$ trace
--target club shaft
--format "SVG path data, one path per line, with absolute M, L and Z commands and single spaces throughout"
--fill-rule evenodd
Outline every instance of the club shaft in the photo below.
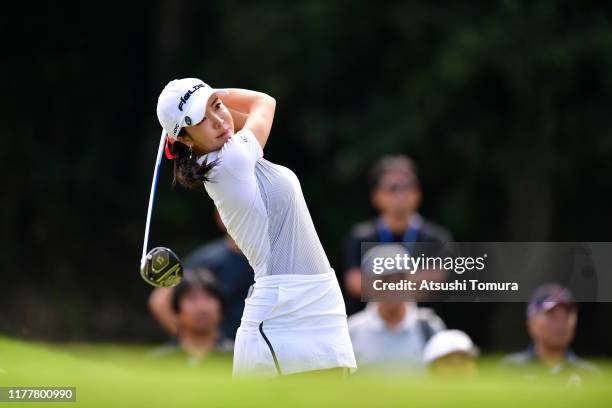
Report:
M 158 174 L 162 159 L 163 152 L 165 147 L 166 135 L 165 131 L 162 131 L 153 175 L 147 213 L 143 245 L 143 248 L 141 260 L 141 264 L 144 263 L 145 257 L 147 253 L 147 249 L 152 212 L 156 190 L 158 178 Z

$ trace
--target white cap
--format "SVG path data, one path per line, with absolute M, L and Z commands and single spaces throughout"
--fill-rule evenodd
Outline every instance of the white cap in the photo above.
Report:
M 469 336 L 461 330 L 444 330 L 435 334 L 427 343 L 424 349 L 423 358 L 424 364 L 429 364 L 438 359 L 454 352 L 464 352 L 474 357 L 478 356 L 479 352 L 478 348 L 473 343 Z
M 214 94 L 228 94 L 228 91 L 224 89 L 214 89 L 199 79 L 193 78 L 184 78 L 170 81 L 162 91 L 158 99 L 157 110 L 158 119 L 161 125 L 167 133 L 169 138 L 176 140 L 177 135 L 183 127 L 197 124 L 204 119 L 207 104 L 210 98 Z

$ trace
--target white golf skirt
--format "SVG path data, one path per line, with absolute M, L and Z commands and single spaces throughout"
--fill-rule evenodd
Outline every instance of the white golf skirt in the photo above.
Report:
M 267 276 L 257 279 L 245 301 L 245 308 L 235 340 L 233 370 L 233 377 L 255 376 L 260 377 L 272 377 L 280 375 L 340 367 L 356 369 L 356 362 L 348 330 L 346 311 L 335 273 L 331 272 L 326 274 L 306 275 L 277 275 Z

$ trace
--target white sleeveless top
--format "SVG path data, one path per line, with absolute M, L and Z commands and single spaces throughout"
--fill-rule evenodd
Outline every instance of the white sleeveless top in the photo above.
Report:
M 328 273 L 332 270 L 315 229 L 298 180 L 295 174 L 287 168 L 270 162 L 263 158 L 263 150 L 253 133 L 248 129 L 243 129 L 228 139 L 221 149 L 203 156 L 198 160 L 201 164 L 206 159 L 209 163 L 219 158 L 219 164 L 207 174 L 211 181 L 204 183 L 207 192 L 213 200 L 227 231 L 247 258 L 255 273 L 255 280 L 263 276 L 287 274 L 317 274 Z

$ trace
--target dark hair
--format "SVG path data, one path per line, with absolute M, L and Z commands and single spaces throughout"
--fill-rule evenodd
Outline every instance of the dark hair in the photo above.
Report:
M 188 269 L 184 271 L 185 278 L 183 280 L 180 284 L 173 288 L 172 302 L 171 302 L 173 311 L 176 313 L 180 313 L 180 302 L 182 298 L 188 290 L 194 287 L 199 287 L 218 300 L 223 310 L 224 304 L 224 299 L 219 289 L 213 273 L 205 268 L 198 268 L 194 269 Z
M 404 155 L 387 155 L 379 158 L 370 171 L 368 182 L 371 191 L 375 190 L 378 186 L 383 176 L 390 172 L 403 172 L 413 177 L 415 182 L 418 183 L 417 167 L 413 160 Z
M 173 187 L 177 182 L 185 187 L 190 189 L 198 187 L 204 182 L 209 182 L 212 180 L 206 175 L 219 163 L 219 158 L 209 163 L 205 160 L 202 164 L 199 164 L 193 155 L 191 150 L 188 146 L 176 140 L 171 146 L 172 154 L 176 155 L 174 160 L 173 183 Z M 184 128 L 179 132 L 178 136 L 185 136 L 186 132 Z

